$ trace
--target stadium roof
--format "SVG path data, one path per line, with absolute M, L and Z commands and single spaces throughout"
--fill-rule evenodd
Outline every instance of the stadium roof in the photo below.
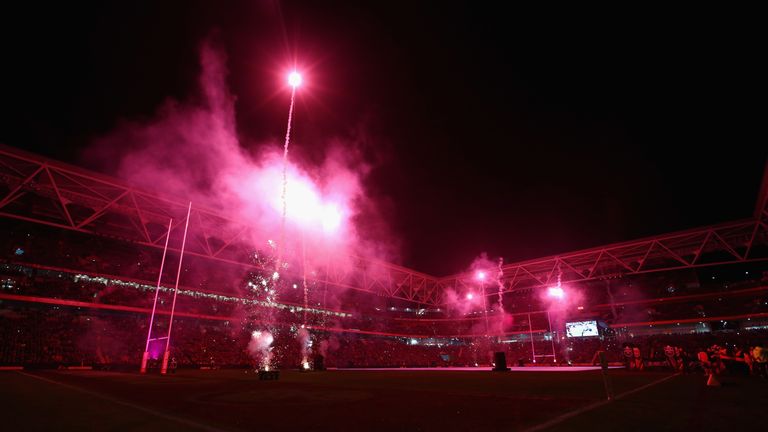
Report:
M 186 216 L 187 203 L 140 190 L 113 178 L 6 146 L 0 146 L 0 216 L 86 233 L 118 238 L 146 246 L 163 248 L 169 219 L 173 220 L 169 249 L 178 250 Z M 501 277 L 505 292 L 551 285 L 559 278 L 564 283 L 697 267 L 768 260 L 768 172 L 767 168 L 752 217 L 740 220 L 537 259 L 503 265 Z M 440 278 L 397 265 L 363 257 L 351 257 L 352 265 L 336 265 L 331 261 L 311 278 L 319 282 L 428 305 L 439 305 L 447 301 L 441 294 L 447 289 L 462 291 L 476 288 L 480 285 L 471 272 Z M 229 218 L 216 211 L 193 205 L 190 220 L 186 253 L 254 268 L 242 251 L 253 248 L 244 241 L 255 227 Z M 490 268 L 495 280 L 486 287 L 488 294 L 498 294 L 498 269 Z

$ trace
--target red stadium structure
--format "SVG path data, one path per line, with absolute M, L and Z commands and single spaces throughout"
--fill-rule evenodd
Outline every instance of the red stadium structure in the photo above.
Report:
M 305 277 L 312 286 L 311 299 L 303 301 L 288 288 L 277 303 L 244 296 L 235 288 L 244 275 L 270 270 L 252 259 L 254 247 L 247 242 L 254 227 L 193 203 L 187 219 L 188 203 L 178 199 L 158 196 L 97 173 L 4 146 L 0 148 L 0 214 L 4 229 L 10 235 L 1 258 L 8 276 L 0 292 L 0 301 L 22 309 L 26 305 L 139 316 L 143 323 L 151 312 L 160 254 L 168 240 L 169 262 L 179 261 L 184 231 L 188 224 L 183 268 L 170 266 L 166 271 L 181 274 L 179 318 L 211 322 L 208 334 L 218 334 L 218 325 L 229 326 L 244 319 L 292 328 L 301 322 L 299 313 L 312 315 L 306 323 L 317 344 L 328 342 L 321 351 L 347 349 L 339 338 L 355 338 L 356 344 L 390 352 L 400 350 L 409 365 L 466 364 L 490 362 L 481 351 L 518 346 L 517 358 L 559 360 L 582 341 L 565 337 L 565 321 L 600 322 L 600 332 L 638 336 L 648 333 L 647 329 L 725 323 L 768 323 L 768 310 L 763 303 L 768 293 L 768 169 L 763 179 L 754 214 L 750 218 L 537 259 L 502 265 L 498 280 L 478 281 L 474 272 L 438 277 L 366 257 L 352 257 L 342 266 L 329 259 L 328 263 Z M 538 296 L 550 287 L 563 285 L 559 296 L 567 300 L 556 308 Z M 730 274 L 728 281 L 714 287 L 701 275 Z M 7 363 L 34 361 L 15 352 L 7 354 Z M 276 312 L 258 315 L 241 308 L 243 304 Z M 185 321 L 179 339 L 197 336 Z M 136 256 L 142 258 L 117 262 L 110 262 L 110 256 Z M 352 352 L 355 359 L 341 365 L 370 365 Z M 67 280 L 67 289 L 56 292 L 54 280 Z M 71 245 L 90 243 L 98 246 L 84 252 Z M 43 252 L 36 255 L 17 245 L 23 243 Z M 140 345 L 129 362 L 137 362 L 143 350 Z M 46 242 L 63 253 L 44 251 Z M 142 295 L 113 293 L 128 288 Z M 570 294 L 589 291 L 589 300 Z M 170 292 L 161 287 L 161 304 Z M 161 305 L 158 317 L 170 313 Z M 88 296 L 77 290 L 86 283 Z M 471 295 L 482 291 L 481 301 Z M 427 351 L 430 361 L 419 357 Z M 303 275 L 288 274 L 295 280 Z

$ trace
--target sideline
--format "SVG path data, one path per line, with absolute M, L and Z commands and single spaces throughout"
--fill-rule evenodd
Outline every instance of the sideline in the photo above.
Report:
M 405 372 L 410 371 L 442 371 L 446 372 L 455 371 L 484 372 L 492 372 L 492 366 L 483 366 L 481 367 L 410 367 L 380 368 L 328 368 L 328 370 L 351 371 L 401 371 Z M 601 370 L 601 366 L 555 366 L 551 367 L 545 366 L 538 366 L 514 367 L 509 367 L 511 372 L 572 372 L 595 371 Z M 609 369 L 625 369 L 625 366 L 610 366 Z
M 197 422 L 157 411 L 128 402 L 123 401 L 95 392 L 72 385 L 64 383 L 47 378 L 25 372 L 18 371 L 19 374 L 60 386 L 83 393 L 120 405 L 136 409 L 155 416 L 196 428 L 208 431 L 217 432 L 227 432 L 227 431 L 206 425 Z
M 568 419 L 611 403 L 613 401 L 604 400 L 586 406 L 570 412 L 565 413 L 550 420 L 527 429 L 524 429 L 523 432 L 531 432 L 540 431 L 562 422 Z M 613 400 L 618 400 L 656 385 L 681 375 L 681 373 L 675 373 L 675 374 L 662 378 L 634 389 L 625 392 L 615 396 Z

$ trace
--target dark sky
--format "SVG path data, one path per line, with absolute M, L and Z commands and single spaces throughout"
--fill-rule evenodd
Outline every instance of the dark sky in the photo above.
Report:
M 227 52 L 230 90 L 237 96 L 238 128 L 244 145 L 282 138 L 287 102 L 278 89 L 281 70 L 294 58 L 309 71 L 311 83 L 298 105 L 294 142 L 308 157 L 322 153 L 322 143 L 335 136 L 363 138 L 369 162 L 376 162 L 368 183 L 371 196 L 390 201 L 385 214 L 402 243 L 402 264 L 431 274 L 444 275 L 465 269 L 482 251 L 510 262 L 751 216 L 768 151 L 760 125 L 764 123 L 764 72 L 757 13 L 716 10 L 526 10 L 500 6 L 506 2 L 319 2 L 252 2 L 138 1 L 102 6 L 37 6 L 4 12 L 2 34 L 0 142 L 77 164 L 93 138 L 112 131 L 121 119 L 149 119 L 167 97 L 185 100 L 195 93 L 199 44 L 210 36 Z

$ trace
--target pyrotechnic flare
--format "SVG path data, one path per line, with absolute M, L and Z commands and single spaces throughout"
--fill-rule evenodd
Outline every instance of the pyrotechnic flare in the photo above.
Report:
M 311 340 L 309 332 L 304 325 L 297 330 L 297 337 L 301 347 L 301 352 L 302 358 L 301 365 L 304 370 L 309 370 L 309 364 L 308 359 L 311 352 Z
M 248 349 L 255 360 L 259 362 L 262 369 L 266 371 L 270 370 L 272 355 L 272 349 L 271 345 L 274 339 L 271 333 L 267 331 L 254 331 L 252 333 L 251 340 L 248 345 Z
M 488 338 L 489 336 L 489 330 L 488 309 L 487 300 L 484 283 L 487 275 L 485 271 L 480 270 L 476 272 L 475 277 L 477 280 L 481 282 L 481 294 L 483 302 L 484 315 L 485 319 L 485 337 Z M 472 299 L 469 295 L 467 299 Z
M 503 278 L 503 259 L 501 256 L 498 260 L 498 271 L 497 275 L 498 295 L 498 305 L 499 327 L 499 332 L 502 336 L 504 332 L 504 324 L 505 314 L 503 304 L 503 291 L 504 287 Z
M 503 258 L 500 257 L 498 261 L 497 286 L 498 284 L 498 303 L 499 309 L 503 314 L 503 305 L 502 301 L 504 284 L 503 283 Z
M 284 145 L 282 179 L 282 186 L 281 199 L 282 203 L 281 236 L 278 246 L 278 258 L 277 262 L 278 270 L 282 259 L 282 249 L 285 243 L 285 229 L 287 209 L 287 174 L 288 156 L 290 140 L 290 136 L 296 89 L 302 82 L 301 76 L 298 72 L 294 71 L 288 75 L 288 82 L 291 87 L 291 95 L 288 119 Z
M 308 287 L 306 274 L 307 274 L 306 248 L 305 235 L 302 230 L 302 270 L 303 272 L 302 277 L 304 300 L 303 327 L 307 326 L 307 310 L 309 306 L 308 303 Z
M 565 294 L 561 284 L 562 271 L 560 269 L 557 278 L 557 286 L 548 288 L 548 296 L 561 300 L 564 298 Z

